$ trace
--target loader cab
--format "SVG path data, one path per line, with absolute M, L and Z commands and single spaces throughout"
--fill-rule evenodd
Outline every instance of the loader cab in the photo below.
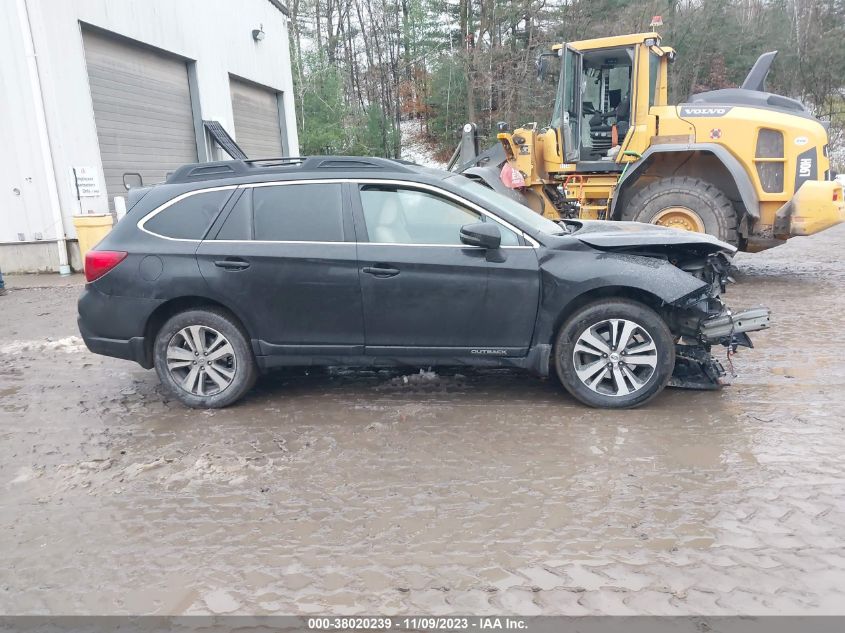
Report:
M 630 143 L 635 122 L 647 123 L 649 107 L 666 103 L 666 63 L 662 56 L 656 52 L 652 42 L 659 42 L 655 34 L 642 34 L 638 36 L 617 37 L 571 43 L 557 48 L 560 63 L 559 80 L 551 126 L 557 130 L 563 163 L 577 163 L 577 172 L 621 171 L 623 154 Z

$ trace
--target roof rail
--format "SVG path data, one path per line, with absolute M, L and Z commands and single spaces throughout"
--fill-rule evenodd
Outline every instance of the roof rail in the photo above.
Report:
M 406 173 L 412 172 L 414 166 L 404 161 L 374 157 L 346 156 L 312 156 L 310 157 L 277 157 L 235 160 L 188 164 L 178 168 L 167 178 L 166 183 L 180 183 L 268 173 L 289 173 L 293 170 L 309 171 L 328 170 L 345 170 L 378 169 Z
M 307 170 L 336 169 L 340 170 L 371 169 L 379 169 L 403 172 L 407 172 L 411 171 L 400 162 L 395 160 L 378 157 L 364 156 L 343 156 L 326 155 L 322 156 L 312 156 L 307 158 L 302 165 L 302 170 Z
M 243 161 L 237 160 L 230 161 L 219 161 L 204 163 L 197 163 L 184 165 L 178 168 L 167 177 L 166 183 L 178 183 L 194 181 L 217 179 L 228 176 L 235 176 L 245 172 Z
M 243 162 L 251 166 L 262 166 L 264 167 L 278 165 L 287 165 L 297 163 L 302 163 L 306 161 L 308 157 L 275 157 L 271 158 L 245 159 Z

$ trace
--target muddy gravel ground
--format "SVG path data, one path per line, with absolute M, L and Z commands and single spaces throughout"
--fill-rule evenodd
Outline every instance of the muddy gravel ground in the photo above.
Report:
M 243 403 L 223 411 L 191 412 L 163 395 L 155 375 L 126 362 L 91 355 L 77 337 L 74 306 L 80 287 L 14 289 L 0 303 L 0 612 L 7 614 L 237 613 L 812 614 L 845 612 L 845 348 L 842 343 L 845 302 L 844 226 L 761 254 L 737 257 L 739 283 L 727 295 L 735 308 L 768 304 L 776 315 L 773 330 L 753 336 L 758 349 L 741 351 L 734 361 L 738 377 L 721 392 L 668 391 L 644 409 L 624 412 L 593 411 L 576 403 L 555 384 L 511 371 L 375 372 L 286 372 L 267 375 Z

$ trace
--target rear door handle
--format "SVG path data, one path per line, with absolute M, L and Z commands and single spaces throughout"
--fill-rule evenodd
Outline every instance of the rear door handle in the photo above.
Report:
M 228 270 L 243 270 L 249 268 L 250 264 L 246 260 L 240 259 L 236 259 L 232 258 L 232 259 L 217 260 L 213 262 L 215 266 Z
M 374 266 L 372 267 L 366 267 L 362 268 L 362 272 L 368 274 L 381 278 L 387 278 L 395 276 L 400 273 L 399 269 L 379 266 Z

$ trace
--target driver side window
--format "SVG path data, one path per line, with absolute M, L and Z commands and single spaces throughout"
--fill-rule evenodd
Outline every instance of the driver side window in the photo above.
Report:
M 376 243 L 434 245 L 461 245 L 460 230 L 464 225 L 492 220 L 457 203 L 427 191 L 388 185 L 361 185 L 360 196 L 369 242 Z M 500 224 L 496 223 L 502 235 L 502 246 L 519 246 L 519 239 L 516 234 Z

